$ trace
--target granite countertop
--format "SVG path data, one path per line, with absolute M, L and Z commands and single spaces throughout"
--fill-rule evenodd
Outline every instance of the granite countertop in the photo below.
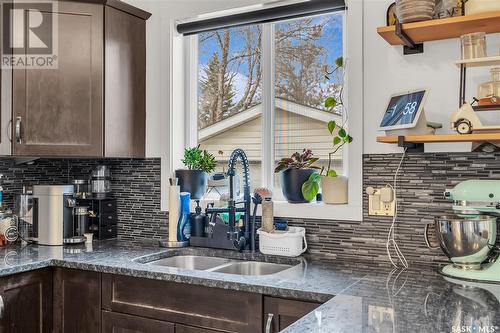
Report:
M 416 267 L 405 270 L 393 270 L 389 267 L 381 267 L 371 263 L 333 262 L 320 262 L 305 258 L 292 268 L 276 274 L 267 276 L 243 276 L 172 268 L 150 265 L 145 262 L 179 254 L 196 254 L 230 257 L 237 259 L 263 259 L 280 263 L 297 263 L 292 259 L 271 257 L 208 249 L 189 248 L 177 250 L 169 250 L 141 243 L 113 241 L 94 242 L 92 246 L 54 247 L 36 246 L 0 248 L 0 277 L 50 266 L 80 269 L 183 283 L 196 284 L 211 287 L 246 291 L 282 297 L 324 302 L 324 304 L 283 331 L 287 333 L 316 332 L 465 332 L 500 332 L 500 285 L 448 281 L 437 273 L 435 269 L 427 267 Z

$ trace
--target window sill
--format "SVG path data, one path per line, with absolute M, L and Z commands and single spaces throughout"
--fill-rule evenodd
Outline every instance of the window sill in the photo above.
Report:
M 342 204 L 336 205 L 332 204 L 316 203 L 293 204 L 283 201 L 274 201 L 274 214 L 276 217 L 291 218 L 316 219 L 327 220 L 335 220 L 358 221 L 362 221 L 362 206 L 360 206 L 349 204 Z

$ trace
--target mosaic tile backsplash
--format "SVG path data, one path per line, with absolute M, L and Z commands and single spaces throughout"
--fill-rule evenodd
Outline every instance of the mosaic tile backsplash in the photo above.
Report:
M 156 239 L 166 237 L 168 214 L 160 211 L 160 159 L 117 159 L 105 160 L 41 159 L 36 161 L 31 165 L 15 165 L 13 160 L 0 158 L 0 171 L 4 176 L 2 182 L 6 195 L 6 204 L 11 206 L 13 198 L 12 193 L 20 192 L 23 185 L 40 184 L 58 184 L 67 183 L 76 178 L 88 177 L 94 167 L 100 164 L 108 165 L 112 175 L 112 188 L 118 200 L 119 210 L 119 221 L 118 234 L 120 238 L 127 239 L 141 238 Z M 410 263 L 417 264 L 436 264 L 448 261 L 441 251 L 427 249 L 423 237 L 424 225 L 436 216 L 450 212 L 451 203 L 443 197 L 444 190 L 466 179 L 485 179 L 500 178 L 500 155 L 476 153 L 453 153 L 449 154 L 434 153 L 430 154 L 407 154 L 399 174 L 398 189 L 399 212 L 396 231 L 398 244 Z M 291 224 L 306 227 L 309 252 L 325 259 L 360 260 L 387 263 L 386 246 L 387 233 L 392 221 L 390 217 L 372 217 L 367 214 L 367 196 L 364 195 L 364 217 L 362 222 L 336 221 L 333 215 L 330 220 L 291 219 Z M 364 155 L 364 186 L 380 187 L 392 182 L 401 155 L 397 154 Z
M 73 179 L 87 179 L 97 165 L 103 164 L 109 167 L 111 174 L 111 187 L 118 204 L 118 236 L 125 239 L 144 238 L 157 238 L 167 234 L 167 213 L 161 212 L 160 207 L 161 188 L 160 159 L 116 159 L 96 160 L 78 159 L 40 159 L 35 161 L 30 165 L 25 164 L 17 165 L 10 159 L 0 159 L 0 173 L 4 175 L 2 182 L 5 194 L 5 202 L 8 207 L 12 207 L 14 194 L 21 193 L 23 186 L 38 184 L 70 184 Z

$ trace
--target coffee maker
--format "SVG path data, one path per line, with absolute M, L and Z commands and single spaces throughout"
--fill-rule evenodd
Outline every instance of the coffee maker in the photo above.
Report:
M 84 235 L 88 230 L 88 207 L 78 206 L 74 193 L 74 185 L 35 185 L 33 188 L 33 235 L 32 240 L 41 245 L 59 246 L 65 244 L 77 244 L 85 242 L 86 239 Z

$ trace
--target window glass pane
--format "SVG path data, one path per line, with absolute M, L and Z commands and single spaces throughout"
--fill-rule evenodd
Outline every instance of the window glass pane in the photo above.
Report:
M 327 128 L 328 120 L 334 120 L 339 124 L 343 123 L 341 107 L 325 108 L 325 99 L 330 96 L 338 97 L 342 91 L 343 77 L 335 74 L 326 76 L 327 71 L 334 67 L 336 59 L 343 56 L 343 14 L 329 14 L 279 23 L 275 25 L 275 105 L 275 160 L 290 156 L 295 152 L 301 152 L 306 148 L 312 149 L 315 156 L 321 158 L 317 165 L 321 167 L 328 165 L 328 155 L 332 150 L 332 137 Z M 332 167 L 339 174 L 343 174 L 342 148 L 333 156 Z M 280 183 L 280 175 L 276 174 L 275 179 L 275 187 L 274 192 L 277 199 L 283 198 Z
M 262 112 L 261 101 L 261 82 L 262 78 L 261 65 L 261 47 L 262 31 L 261 26 L 255 25 L 203 33 L 198 36 L 199 43 L 198 48 L 198 143 L 217 157 L 218 163 L 217 172 L 227 171 L 228 160 L 233 150 L 240 147 L 247 153 L 251 166 L 251 184 L 253 189 L 261 185 L 261 165 L 262 155 L 261 151 L 262 137 L 261 116 Z

